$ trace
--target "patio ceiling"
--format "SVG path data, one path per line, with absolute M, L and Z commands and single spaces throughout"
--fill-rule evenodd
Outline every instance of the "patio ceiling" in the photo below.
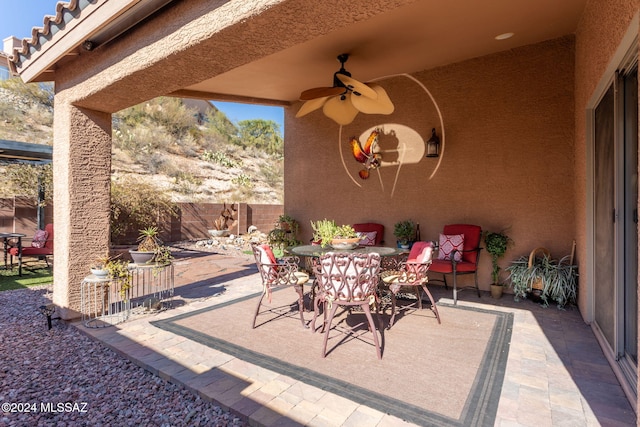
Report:
M 294 102 L 303 90 L 320 86 L 331 86 L 333 73 L 341 67 L 336 58 L 339 53 L 347 53 L 351 55 L 345 67 L 357 80 L 366 81 L 401 73 L 412 73 L 551 39 L 574 33 L 584 7 L 586 0 L 542 0 L 530 1 L 492 0 L 487 2 L 469 1 L 448 2 L 429 0 L 422 0 L 339 30 L 234 69 L 192 86 L 177 94 L 188 96 L 191 90 L 196 97 L 215 99 L 240 97 Z M 514 36 L 505 40 L 495 40 L 496 36 L 512 31 Z
M 587 0 L 529 0 L 525 1 L 493 0 L 482 2 L 471 0 L 448 2 L 433 0 L 417 0 L 333 31 L 324 35 L 262 57 L 171 93 L 175 96 L 286 105 L 296 101 L 303 90 L 321 86 L 331 86 L 333 73 L 341 67 L 336 58 L 341 53 L 351 54 L 346 67 L 358 81 L 368 81 L 400 73 L 411 73 L 573 34 Z M 24 39 L 20 48 L 14 49 L 13 65 L 26 81 L 54 81 L 56 69 L 81 54 L 89 39 L 96 45 L 106 43 L 164 7 L 171 7 L 172 0 L 126 0 L 121 3 L 97 0 L 90 13 L 83 15 L 80 11 L 84 3 L 74 2 L 57 4 L 56 16 L 45 18 L 43 28 L 34 28 L 32 40 Z M 503 40 L 495 40 L 496 35 L 513 32 L 513 37 Z M 318 25 L 322 25 L 324 16 L 317 16 Z M 52 45 L 40 50 L 40 43 Z M 309 9 L 309 15 L 318 11 Z

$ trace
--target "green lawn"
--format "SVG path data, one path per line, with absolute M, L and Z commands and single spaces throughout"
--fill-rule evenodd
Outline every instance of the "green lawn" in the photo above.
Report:
M 0 265 L 0 291 L 25 288 L 30 286 L 45 285 L 53 282 L 53 274 L 51 268 L 41 267 L 30 268 L 28 269 L 23 267 L 22 276 L 18 276 L 18 271 L 17 266 L 12 270 L 10 269 L 6 270 Z

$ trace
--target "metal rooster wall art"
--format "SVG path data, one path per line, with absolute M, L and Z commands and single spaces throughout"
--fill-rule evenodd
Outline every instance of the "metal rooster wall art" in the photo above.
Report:
M 378 148 L 377 144 L 380 131 L 379 129 L 374 129 L 370 134 L 365 143 L 364 148 L 361 144 L 358 138 L 354 136 L 350 138 L 349 143 L 350 144 L 352 153 L 356 161 L 360 162 L 364 167 L 359 173 L 360 178 L 364 180 L 369 178 L 371 169 L 376 169 L 380 166 L 382 159 L 382 154 L 378 152 Z

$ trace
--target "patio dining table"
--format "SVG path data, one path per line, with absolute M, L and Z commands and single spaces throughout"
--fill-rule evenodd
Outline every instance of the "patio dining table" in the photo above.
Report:
M 9 239 L 18 239 L 17 242 L 18 247 L 21 247 L 22 242 L 22 238 L 27 235 L 20 233 L 0 233 L 0 238 L 4 239 L 3 240 L 4 258 L 4 266 L 7 270 L 7 258 L 9 246 Z
M 317 258 L 326 253 L 332 251 L 336 252 L 359 253 L 365 254 L 372 253 L 377 253 L 382 257 L 389 257 L 398 256 L 409 252 L 405 249 L 377 246 L 358 246 L 353 249 L 334 249 L 330 246 L 323 247 L 319 245 L 301 245 L 299 246 L 291 247 L 287 248 L 287 251 L 295 255 L 300 256 L 312 257 Z
M 405 260 L 409 253 L 409 249 L 378 246 L 366 246 L 360 245 L 353 249 L 335 249 L 328 245 L 324 247 L 317 245 L 302 245 L 298 246 L 286 248 L 284 252 L 301 257 L 305 257 L 305 269 L 308 270 L 313 278 L 309 283 L 311 284 L 311 291 L 312 301 L 315 296 L 315 289 L 317 285 L 315 278 L 319 258 L 325 253 L 332 252 L 361 253 L 361 254 L 378 253 L 381 258 L 380 273 L 392 270 L 397 270 L 400 262 Z

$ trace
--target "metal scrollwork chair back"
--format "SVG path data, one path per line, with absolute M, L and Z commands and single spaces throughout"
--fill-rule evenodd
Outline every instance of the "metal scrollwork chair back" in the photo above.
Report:
M 270 246 L 266 244 L 261 245 L 255 244 L 252 248 L 256 264 L 261 276 L 263 287 L 263 291 L 259 298 L 252 324 L 254 329 L 256 326 L 256 320 L 266 295 L 270 304 L 272 297 L 272 290 L 280 286 L 293 286 L 298 294 L 298 309 L 302 326 L 306 327 L 303 314 L 304 308 L 304 299 L 303 286 L 310 279 L 306 273 L 298 271 L 298 265 L 299 261 L 298 257 L 285 257 L 277 261 Z
M 361 308 L 365 316 L 368 328 L 373 334 L 373 339 L 378 358 L 382 357 L 378 334 L 369 306 L 376 304 L 376 290 L 378 285 L 380 264 L 380 255 L 376 253 L 363 254 L 338 252 L 328 252 L 320 257 L 317 273 L 317 279 L 319 288 L 314 303 L 314 317 L 312 323 L 312 329 L 315 333 L 315 324 L 319 309 L 319 305 L 323 303 L 324 311 L 323 327 L 324 337 L 322 356 L 326 357 L 326 349 L 331 325 L 338 307 L 348 307 L 357 306 Z M 362 322 L 353 328 L 365 323 Z
M 415 304 L 417 309 L 422 309 L 422 298 L 420 291 L 422 290 L 428 298 L 431 305 L 431 309 L 434 313 L 439 324 L 441 322 L 438 310 L 433 297 L 427 286 L 428 282 L 428 277 L 427 273 L 432 263 L 432 255 L 434 246 L 432 242 L 419 241 L 414 243 L 406 261 L 400 264 L 397 271 L 387 272 L 383 276 L 383 281 L 387 283 L 391 294 L 392 306 L 392 315 L 389 324 L 389 329 L 394 325 L 397 308 L 397 295 L 403 287 L 411 287 L 416 296 L 416 301 L 403 308 L 409 308 Z

